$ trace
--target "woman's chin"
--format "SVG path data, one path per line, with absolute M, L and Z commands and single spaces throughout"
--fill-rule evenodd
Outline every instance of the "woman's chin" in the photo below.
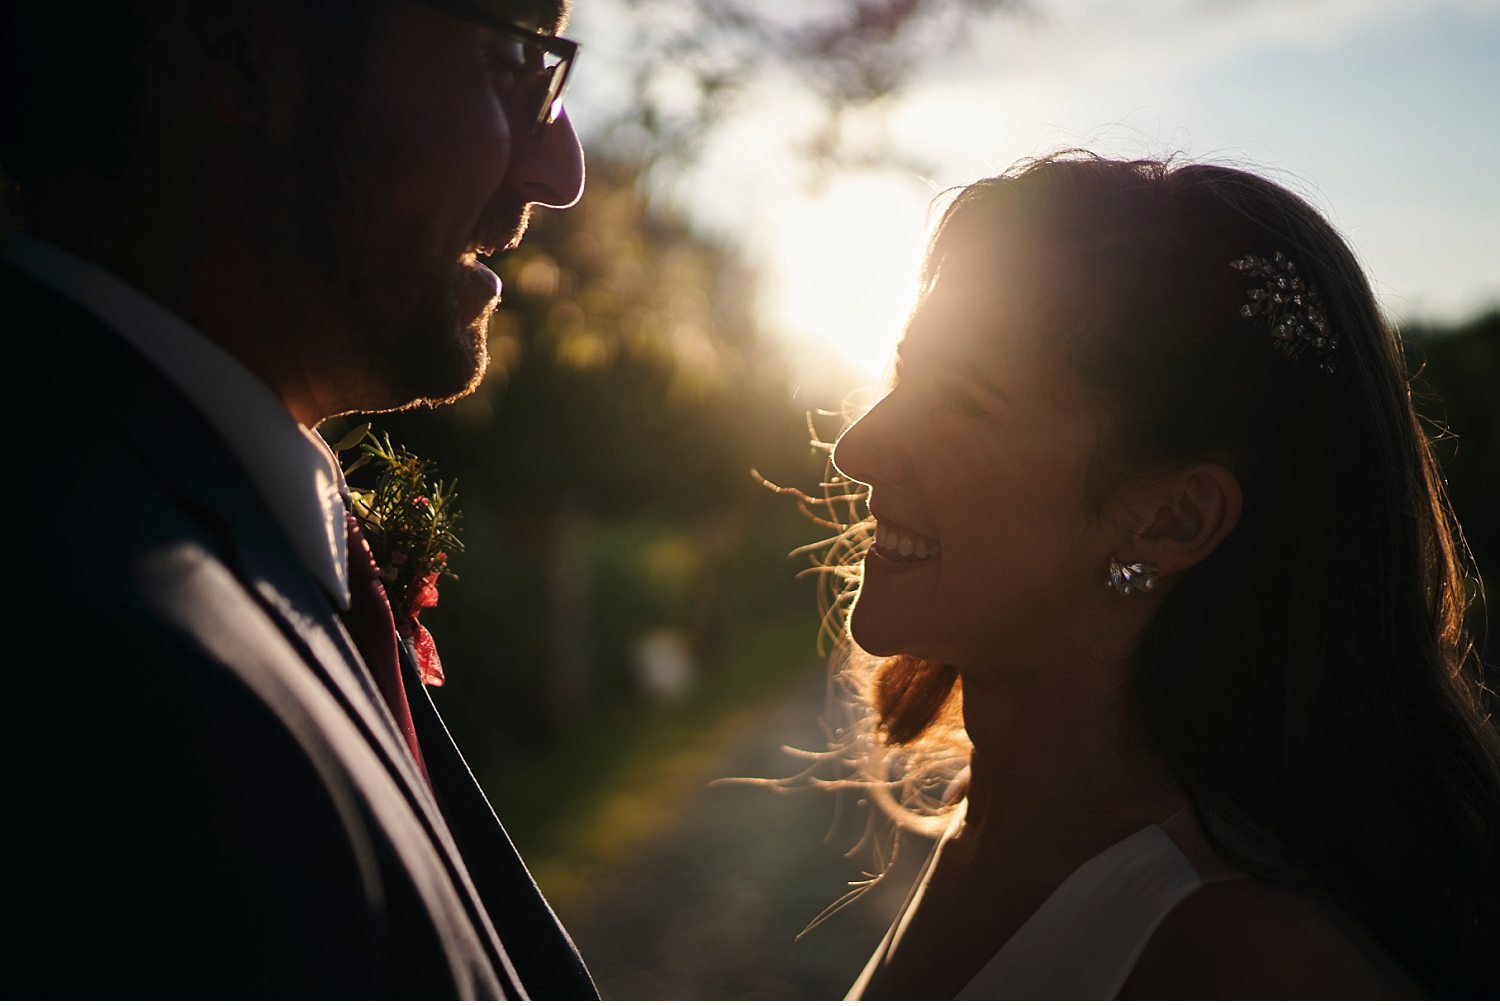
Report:
M 856 601 L 850 616 L 849 627 L 850 636 L 863 652 L 878 657 L 890 657 L 905 652 L 902 638 L 891 630 L 895 627 L 890 616 L 883 617 L 878 610 L 870 610 L 869 606 L 862 607 L 860 601 Z

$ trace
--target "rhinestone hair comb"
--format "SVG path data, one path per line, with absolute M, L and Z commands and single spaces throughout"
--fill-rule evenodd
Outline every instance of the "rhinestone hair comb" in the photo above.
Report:
M 1270 321 L 1274 346 L 1287 357 L 1293 359 L 1310 350 L 1317 355 L 1320 369 L 1327 375 L 1335 371 L 1338 335 L 1330 328 L 1325 310 L 1317 293 L 1302 280 L 1294 263 L 1278 250 L 1270 259 L 1249 255 L 1229 263 L 1232 268 L 1265 281 L 1264 286 L 1247 290 L 1248 301 L 1239 310 L 1240 316 L 1247 319 L 1261 317 Z

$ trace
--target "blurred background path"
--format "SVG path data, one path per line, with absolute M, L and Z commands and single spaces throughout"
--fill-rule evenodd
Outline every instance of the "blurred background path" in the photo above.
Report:
M 745 776 L 772 778 L 796 772 L 803 763 L 779 749 L 782 744 L 818 751 L 825 743 L 820 723 L 825 695 L 821 671 L 812 671 L 725 730 L 715 750 L 677 782 L 657 780 L 680 796 L 657 813 L 660 825 L 617 851 L 613 864 L 574 883 L 567 882 L 568 864 L 549 860 L 537 871 L 608 999 L 837 999 L 843 996 L 894 917 L 928 848 L 925 840 L 903 836 L 901 852 L 886 881 L 797 941 L 797 934 L 871 866 L 869 855 L 844 856 L 864 832 L 866 814 L 852 796 L 802 789 L 790 792 L 743 784 L 709 785 L 718 778 Z M 637 795 L 619 792 L 610 798 L 631 802 Z M 588 828 L 590 814 L 576 824 Z

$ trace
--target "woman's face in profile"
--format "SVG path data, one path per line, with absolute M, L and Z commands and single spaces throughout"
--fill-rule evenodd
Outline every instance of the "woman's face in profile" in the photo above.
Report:
M 1042 315 L 1024 310 L 1020 296 L 997 308 L 995 286 L 940 279 L 911 321 L 898 353 L 897 379 L 893 390 L 842 436 L 834 452 L 835 465 L 849 478 L 868 484 L 876 538 L 865 559 L 862 586 L 851 616 L 851 633 L 860 646 L 876 655 L 908 654 L 965 668 L 986 661 L 1023 665 L 1077 639 L 1081 614 L 1103 585 L 1113 539 L 1102 521 L 1092 519 L 1083 500 L 1086 470 L 1096 441 L 1096 424 L 1073 378 L 1048 340 Z

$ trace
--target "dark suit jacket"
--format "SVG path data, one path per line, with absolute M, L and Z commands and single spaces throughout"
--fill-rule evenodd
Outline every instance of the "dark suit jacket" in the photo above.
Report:
M 21 801 L 9 824 L 5 993 L 25 997 L 596 998 L 589 974 L 508 840 L 404 654 L 408 696 L 434 787 L 423 782 L 331 602 L 304 568 L 236 460 L 185 398 L 121 339 L 70 302 L 0 265 L 0 317 L 11 358 L 12 407 L 23 400 L 20 463 L 12 470 L 11 587 L 21 594 L 9 621 L 26 639 L 26 662 L 10 668 L 7 772 Z

